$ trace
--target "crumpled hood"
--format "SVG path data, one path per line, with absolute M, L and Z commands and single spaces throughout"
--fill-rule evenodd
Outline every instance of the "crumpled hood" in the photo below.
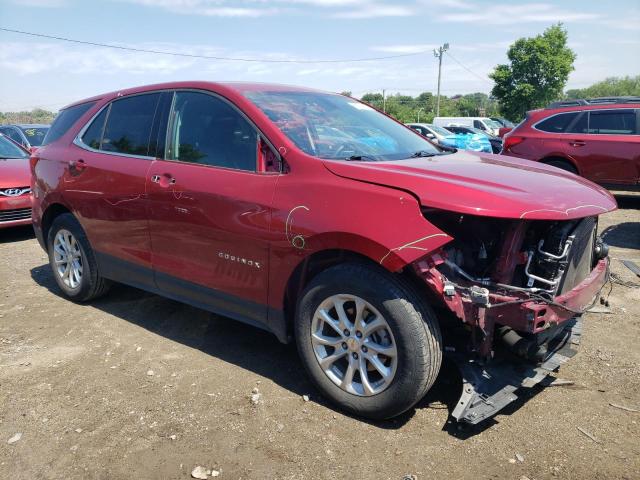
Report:
M 506 156 L 460 151 L 454 154 L 384 162 L 326 161 L 325 166 L 336 175 L 360 181 L 378 184 L 409 191 L 418 197 L 423 206 L 469 214 L 505 218 L 519 218 L 553 220 L 564 220 L 601 214 L 618 208 L 615 200 L 608 191 L 583 178 L 543 164 Z
M 16 187 L 29 187 L 31 175 L 30 171 L 29 158 L 24 159 L 0 159 L 0 189 Z

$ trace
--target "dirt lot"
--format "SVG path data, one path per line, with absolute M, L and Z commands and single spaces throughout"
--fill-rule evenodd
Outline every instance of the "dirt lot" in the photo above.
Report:
M 333 410 L 307 382 L 293 347 L 282 345 L 269 334 L 145 292 L 121 286 L 91 305 L 75 305 L 60 297 L 45 256 L 28 228 L 0 233 L 0 479 L 72 479 L 188 478 L 196 464 L 219 471 L 222 479 L 303 479 L 348 478 L 401 479 L 409 474 L 419 478 L 507 478 L 640 479 L 640 413 L 612 407 L 610 403 L 638 409 L 640 405 L 640 289 L 614 285 L 610 297 L 612 314 L 588 313 L 580 353 L 561 369 L 559 376 L 576 384 L 538 389 L 479 430 L 460 430 L 447 423 L 447 404 L 460 386 L 445 374 L 418 408 L 393 421 L 370 423 Z M 627 258 L 640 262 L 640 197 L 619 199 L 622 209 L 602 218 L 601 225 L 612 248 L 613 271 L 628 281 L 638 281 L 617 259 Z M 256 387 L 261 396 L 256 406 L 249 397 Z M 17 432 L 22 434 L 18 442 L 7 443 Z

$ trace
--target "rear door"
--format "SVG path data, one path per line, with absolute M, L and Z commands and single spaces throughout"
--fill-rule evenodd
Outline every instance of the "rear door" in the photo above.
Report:
M 640 175 L 640 133 L 638 129 L 638 110 L 630 108 L 619 108 L 617 109 L 601 109 L 589 111 L 588 129 L 586 135 L 581 135 L 576 143 L 583 152 L 582 159 L 584 176 L 596 182 L 605 184 L 632 185 L 638 183 Z
M 259 133 L 250 121 L 228 101 L 213 94 L 195 91 L 176 91 L 173 101 L 167 136 L 165 158 L 154 160 L 147 176 L 147 186 L 153 267 L 157 286 L 165 295 L 225 314 L 240 320 L 261 324 L 267 317 L 267 290 L 271 204 L 279 173 L 258 168 Z
M 155 154 L 151 140 L 154 123 L 158 121 L 157 113 L 161 92 L 132 95 L 118 99 L 105 106 L 79 134 L 69 158 L 69 169 L 64 196 L 78 215 L 96 253 L 101 270 L 105 276 L 143 287 L 153 286 L 150 243 L 145 196 L 145 183 L 149 169 Z

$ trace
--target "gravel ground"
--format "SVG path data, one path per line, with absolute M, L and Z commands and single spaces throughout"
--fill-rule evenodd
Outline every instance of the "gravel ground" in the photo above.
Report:
M 240 479 L 361 479 L 445 478 L 578 479 L 640 479 L 640 348 L 640 289 L 614 285 L 610 295 L 611 313 L 591 313 L 586 316 L 580 353 L 559 371 L 561 377 L 575 384 L 536 390 L 479 429 L 461 430 L 447 423 L 448 404 L 460 387 L 448 370 L 418 407 L 394 421 L 367 422 L 332 409 L 307 382 L 293 347 L 282 345 L 271 335 L 185 305 L 124 286 L 115 287 L 108 296 L 89 305 L 76 305 L 61 298 L 44 254 L 28 228 L 0 232 L 0 479 L 104 479 L 189 478 L 195 466 L 219 472 L 219 478 Z M 618 260 L 631 258 L 640 264 L 640 197 L 620 198 L 621 209 L 601 218 L 601 228 L 612 248 L 613 271 L 628 281 L 640 282 Z M 633 411 L 612 407 L 611 403 L 637 410 Z

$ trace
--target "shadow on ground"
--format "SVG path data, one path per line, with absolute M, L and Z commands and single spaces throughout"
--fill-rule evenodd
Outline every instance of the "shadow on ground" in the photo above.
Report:
M 609 245 L 615 247 L 631 249 L 640 249 L 640 222 L 626 222 L 611 226 L 605 229 L 601 234 L 602 239 Z
M 28 225 L 24 226 L 7 228 L 0 229 L 0 244 L 17 242 L 19 241 L 23 241 L 35 238 L 35 234 L 32 226 Z
M 294 345 L 283 345 L 271 333 L 150 293 L 120 284 L 115 284 L 106 296 L 91 302 L 92 306 L 173 341 L 178 342 L 267 378 L 297 395 L 310 394 L 312 400 L 330 409 L 335 409 L 334 405 L 319 395 L 304 373 Z M 461 378 L 456 366 L 445 359 L 435 384 L 425 397 L 414 408 L 399 416 L 389 420 L 377 421 L 354 417 L 381 429 L 399 429 L 415 415 L 416 410 L 425 408 L 446 410 L 450 414 L 457 402 L 462 388 Z M 481 426 L 473 427 L 458 424 L 449 418 L 443 429 L 450 434 L 462 439 L 478 434 L 496 423 L 493 419 L 484 422 Z M 31 269 L 31 276 L 36 283 L 58 296 L 62 295 L 48 264 Z M 512 414 L 529 398 L 536 393 L 536 389 L 531 389 L 499 414 L 503 416 Z
M 640 209 L 640 195 L 614 195 L 619 208 L 622 209 Z

